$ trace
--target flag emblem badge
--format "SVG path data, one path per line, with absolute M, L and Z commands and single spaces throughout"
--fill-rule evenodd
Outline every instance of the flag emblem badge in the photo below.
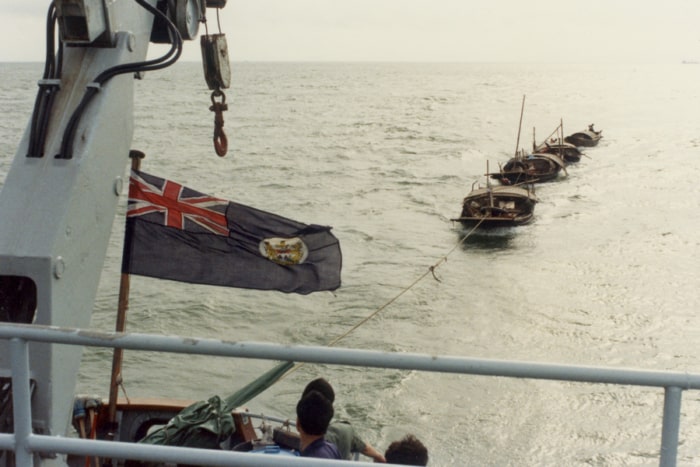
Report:
M 259 245 L 260 253 L 266 258 L 276 263 L 283 265 L 294 265 L 303 264 L 308 256 L 308 248 L 304 242 L 298 237 L 292 238 L 281 238 L 276 237 L 272 238 L 266 238 L 261 241 Z

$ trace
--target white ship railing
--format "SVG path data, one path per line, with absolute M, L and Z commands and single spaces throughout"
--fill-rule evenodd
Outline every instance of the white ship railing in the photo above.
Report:
M 262 359 L 436 372 L 592 383 L 654 387 L 663 389 L 665 393 L 659 462 L 660 467 L 676 466 L 679 435 L 682 391 L 700 389 L 700 375 L 684 373 L 602 367 L 566 365 L 406 353 L 398 353 L 317 346 L 288 345 L 254 342 L 231 342 L 212 339 L 202 339 L 130 333 L 106 333 L 67 328 L 9 324 L 3 323 L 0 327 L 0 339 L 9 340 L 11 352 L 14 434 L 0 434 L 0 450 L 14 451 L 17 465 L 21 467 L 31 467 L 34 453 L 57 453 L 120 459 L 129 458 L 147 461 L 219 466 L 242 466 L 271 467 L 302 465 L 345 465 L 345 461 L 338 461 L 176 447 L 160 446 L 92 440 L 33 434 L 31 424 L 29 341 L 87 346 L 257 359 Z M 358 466 L 375 464 L 360 462 L 352 464 Z

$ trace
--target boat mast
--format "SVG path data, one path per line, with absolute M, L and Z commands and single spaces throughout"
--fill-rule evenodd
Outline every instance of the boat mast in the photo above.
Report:
M 516 142 L 516 145 L 514 155 L 516 158 L 518 155 L 519 141 L 520 139 L 524 109 L 525 99 L 526 95 L 523 95 L 523 99 L 522 100 L 520 117 Z

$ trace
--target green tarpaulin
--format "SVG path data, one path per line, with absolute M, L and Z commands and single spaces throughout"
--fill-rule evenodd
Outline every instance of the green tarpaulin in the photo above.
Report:
M 222 442 L 233 434 L 234 426 L 232 410 L 254 398 L 272 385 L 293 366 L 294 362 L 283 362 L 270 370 L 225 399 L 215 396 L 205 401 L 199 401 L 185 408 L 165 425 L 142 439 L 139 443 L 217 449 Z

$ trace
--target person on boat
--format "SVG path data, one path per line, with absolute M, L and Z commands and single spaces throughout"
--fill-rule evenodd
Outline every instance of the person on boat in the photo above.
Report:
M 386 450 L 385 454 L 386 462 L 394 464 L 399 464 L 417 466 L 427 466 L 428 462 L 428 452 L 426 446 L 413 435 L 409 434 L 403 438 L 391 443 Z
M 326 440 L 325 435 L 334 412 L 332 403 L 318 391 L 311 391 L 299 400 L 296 408 L 297 416 L 296 427 L 300 437 L 300 455 L 303 457 L 310 457 L 332 459 L 342 459 L 336 445 Z
M 330 422 L 325 438 L 337 446 L 342 459 L 351 460 L 354 452 L 358 452 L 373 459 L 376 463 L 385 463 L 386 460 L 383 454 L 359 437 L 350 422 L 342 420 L 338 420 Z M 303 392 L 302 397 L 312 391 L 317 391 L 328 399 L 333 404 L 335 400 L 335 393 L 330 383 L 323 378 L 317 378 L 308 383 Z

